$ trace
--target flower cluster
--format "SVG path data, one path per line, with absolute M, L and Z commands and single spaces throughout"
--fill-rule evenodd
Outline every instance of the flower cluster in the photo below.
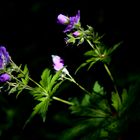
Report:
M 76 16 L 68 17 L 62 14 L 59 14 L 57 18 L 57 22 L 64 25 L 67 25 L 64 31 L 63 30 L 64 33 L 69 32 L 73 29 L 74 29 L 76 23 L 77 25 L 80 20 L 80 12 L 78 9 L 78 14 L 77 12 Z

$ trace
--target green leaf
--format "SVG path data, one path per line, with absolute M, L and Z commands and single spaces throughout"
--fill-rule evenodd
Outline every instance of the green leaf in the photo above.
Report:
M 89 65 L 87 69 L 88 70 L 98 61 L 101 59 L 99 58 L 92 57 L 92 58 L 87 59 L 86 62 L 83 63 L 76 69 L 75 74 L 82 68 L 86 66 L 87 65 Z
M 33 95 L 33 96 L 35 100 L 39 100 L 41 98 L 45 96 L 45 97 L 49 95 L 47 94 L 46 93 L 41 87 L 36 87 L 34 88 L 29 92 Z
M 119 112 L 122 106 L 121 100 L 119 94 L 114 92 L 112 92 L 112 105 L 117 112 Z
M 108 50 L 108 54 L 110 54 L 116 50 L 122 43 L 123 42 L 118 42 L 120 43 L 115 44 L 113 47 Z
M 95 50 L 91 50 L 86 52 L 83 54 L 86 56 L 92 56 L 97 57 L 98 56 Z
M 26 124 L 27 126 L 27 124 L 36 114 L 40 114 L 43 120 L 43 123 L 45 121 L 46 117 L 46 115 L 50 101 L 50 98 L 48 97 L 43 97 L 38 100 L 40 101 L 33 109 L 33 111 L 28 119 L 25 123 L 24 128 Z
M 102 37 L 103 38 L 104 35 L 100 36 L 99 36 L 97 32 L 94 39 L 93 37 L 93 41 L 95 44 L 99 44 L 101 42 L 99 41 Z
M 97 80 L 94 84 L 93 89 L 93 91 L 97 93 L 101 93 L 103 90 L 103 86 L 102 88 Z
M 125 104 L 127 102 L 128 96 L 126 88 L 125 90 L 124 88 L 121 96 L 122 96 L 122 104 Z
M 29 80 L 29 77 L 27 73 L 24 78 L 21 78 L 22 81 L 24 85 L 27 85 Z
M 63 80 L 64 81 L 61 81 L 54 86 L 51 91 L 51 95 L 53 95 L 62 83 L 63 82 L 65 81 Z
M 85 94 L 84 98 L 82 100 L 81 104 L 82 106 L 86 106 L 90 105 L 90 96 L 87 94 Z
M 27 65 L 25 65 L 24 68 L 23 73 L 26 74 L 29 72 Z
M 96 62 L 100 60 L 99 58 L 91 59 L 94 61 L 91 61 L 91 63 L 89 65 L 87 70 L 89 70 Z
M 86 66 L 88 63 L 84 62 L 86 63 L 83 63 L 76 69 L 75 74 L 82 68 Z
M 132 100 L 134 99 L 130 97 L 129 98 L 130 94 L 129 96 L 126 89 L 123 89 L 121 97 L 122 101 L 122 105 L 121 109 L 120 114 L 121 115 L 127 110 L 130 104 L 129 104 L 131 99 Z
M 59 79 L 62 72 L 63 68 L 61 70 L 57 71 L 53 77 L 52 78 L 51 80 L 50 78 L 50 82 L 48 84 L 48 90 L 47 88 L 48 92 L 51 92 L 52 88 L 56 83 L 58 79 Z
M 78 46 L 84 42 L 84 38 L 81 38 L 78 43 L 77 46 Z
M 107 130 L 103 129 L 101 129 L 100 133 L 100 137 L 103 138 L 104 137 L 108 137 L 109 133 Z
M 104 111 L 108 113 L 111 113 L 110 107 L 107 100 L 105 99 L 100 100 L 97 104 L 99 106 L 97 107 Z
M 39 82 L 43 88 L 47 90 L 48 85 L 50 82 L 52 77 L 50 73 L 50 71 L 47 67 L 42 73 L 41 77 L 41 81 Z
M 94 31 L 93 27 L 88 25 L 87 26 L 89 31 L 92 32 Z
M 16 84 L 16 86 L 12 87 L 9 92 L 9 94 L 16 92 L 18 88 L 19 84 Z

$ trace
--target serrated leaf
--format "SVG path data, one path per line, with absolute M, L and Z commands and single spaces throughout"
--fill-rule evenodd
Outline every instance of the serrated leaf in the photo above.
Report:
M 51 91 L 51 95 L 53 95 L 62 83 L 63 82 L 65 81 L 63 80 L 64 81 L 61 81 L 54 86 Z
M 91 114 L 89 114 L 93 117 L 98 117 L 96 118 L 100 117 L 98 118 L 102 117 L 103 118 L 108 116 L 109 115 L 102 110 L 100 109 L 89 109 L 91 110 Z
M 50 71 L 47 67 L 42 73 L 40 82 L 39 82 L 44 89 L 47 89 L 47 87 L 51 80 L 52 76 L 50 73 Z
M 114 92 L 112 94 L 112 99 L 111 97 L 112 102 L 112 106 L 113 106 L 115 110 L 119 112 L 122 106 L 121 100 L 119 94 Z
M 21 78 L 22 81 L 24 85 L 27 85 L 29 80 L 29 77 L 27 73 L 24 78 Z
M 90 103 L 90 96 L 87 94 L 85 94 L 84 98 L 82 100 L 81 105 L 84 106 L 88 106 Z
M 9 92 L 9 94 L 16 92 L 19 85 L 20 84 L 16 84 L 16 86 L 12 87 Z
M 40 101 L 33 109 L 33 111 L 28 119 L 25 123 L 24 128 L 25 126 L 36 114 L 40 114 L 43 120 L 43 123 L 45 121 L 46 117 L 46 115 L 50 101 L 51 100 L 47 97 L 43 97 L 38 100 Z
M 127 91 L 128 90 L 124 89 L 123 90 L 121 97 L 122 104 L 120 114 L 121 116 L 123 112 L 124 114 L 124 111 L 128 108 L 129 104 L 129 97 L 127 93 Z
M 48 85 L 48 92 L 50 92 L 52 88 L 56 83 L 57 80 L 59 79 L 62 72 L 63 68 L 61 70 L 57 71 L 50 81 L 50 83 Z
M 99 93 L 102 91 L 103 91 L 103 86 L 102 88 L 98 82 L 97 80 L 94 84 L 93 89 L 94 92 Z
M 98 103 L 98 108 L 102 109 L 104 111 L 108 111 L 106 112 L 111 113 L 110 107 L 107 101 L 108 100 L 102 99 L 104 100 L 100 100 Z

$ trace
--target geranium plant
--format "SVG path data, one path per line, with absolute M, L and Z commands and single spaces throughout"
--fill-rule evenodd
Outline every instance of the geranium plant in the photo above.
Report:
M 71 74 L 67 66 L 61 56 L 56 55 L 52 54 L 50 57 L 52 58 L 52 65 L 54 69 L 45 68 L 43 71 L 39 82 L 34 81 L 30 76 L 29 70 L 27 65 L 23 65 L 17 66 L 4 46 L 0 46 L 0 79 L 1 85 L 0 90 L 9 94 L 16 93 L 16 98 L 21 94 L 23 90 L 28 90 L 37 102 L 29 118 L 25 123 L 24 128 L 34 116 L 38 114 L 42 117 L 43 121 L 45 122 L 48 110 L 54 100 L 61 102 L 68 105 L 67 107 L 70 112 L 75 116 L 79 118 L 79 121 L 78 121 L 63 133 L 60 137 L 61 140 L 78 140 L 76 139 L 85 140 L 85 139 L 92 140 L 120 140 L 120 133 L 123 132 L 124 124 L 126 124 L 128 119 L 128 115 L 129 109 L 133 102 L 134 102 L 134 98 L 131 89 L 123 88 L 118 90 L 115 80 L 109 68 L 112 53 L 120 46 L 122 42 L 117 43 L 111 47 L 107 47 L 102 41 L 103 35 L 99 36 L 99 34 L 95 31 L 93 27 L 87 25 L 86 28 L 82 27 L 80 20 L 80 10 L 78 10 L 77 15 L 69 17 L 62 14 L 59 14 L 57 18 L 57 23 L 65 27 L 63 32 L 66 36 L 64 39 L 67 47 L 80 47 L 80 45 L 84 45 L 87 49 L 81 57 L 84 57 L 85 61 L 79 66 L 77 68 L 74 73 Z M 111 94 L 106 91 L 104 85 L 101 85 L 99 80 L 95 81 L 90 89 L 85 88 L 85 86 L 80 84 L 74 77 L 79 71 L 79 70 L 86 69 L 86 73 L 87 72 L 94 67 L 97 62 L 102 64 L 111 81 L 113 86 Z M 72 83 L 76 86 L 82 91 L 81 98 L 79 98 L 75 95 L 76 96 L 72 98 L 68 98 L 67 100 L 61 98 L 56 94 L 59 88 L 61 88 L 66 81 Z

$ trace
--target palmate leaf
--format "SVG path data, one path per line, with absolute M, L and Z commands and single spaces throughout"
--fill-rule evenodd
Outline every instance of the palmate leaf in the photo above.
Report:
M 123 89 L 122 94 L 120 95 L 117 93 L 113 93 L 112 96 L 112 105 L 118 113 L 119 116 L 123 115 L 123 114 L 127 109 L 128 111 L 128 109 L 134 100 L 134 95 L 133 94 L 129 94 L 126 89 Z
M 40 86 L 34 88 L 30 91 L 34 98 L 34 100 L 36 100 L 40 102 L 35 106 L 33 110 L 34 110 L 30 116 L 26 123 L 28 123 L 36 114 L 40 114 L 44 122 L 46 117 L 46 111 L 47 113 L 49 102 L 50 104 L 51 97 L 56 91 L 59 87 L 63 81 L 62 80 L 58 80 L 62 72 L 62 70 L 59 71 L 54 74 L 54 76 L 51 75 L 53 74 L 51 74 L 49 69 L 45 69 L 42 74 L 41 77 L 41 79 L 39 83 L 40 83 Z

